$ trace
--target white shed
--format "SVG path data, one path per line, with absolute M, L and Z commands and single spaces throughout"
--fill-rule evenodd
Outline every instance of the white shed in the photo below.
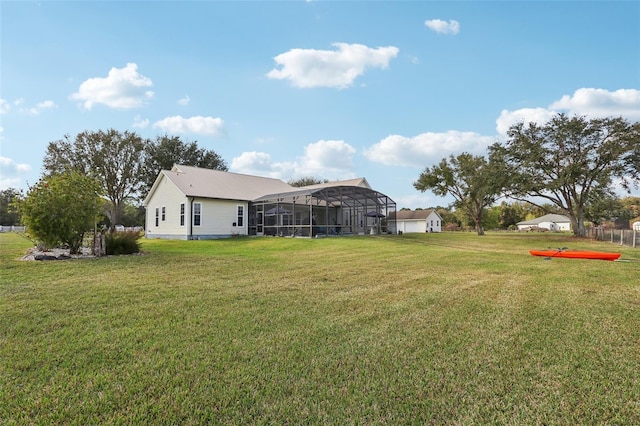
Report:
M 571 220 L 567 216 L 556 214 L 548 214 L 532 220 L 517 223 L 518 230 L 523 230 L 538 229 L 552 231 L 571 231 Z
M 424 210 L 401 210 L 396 212 L 396 225 L 399 232 L 408 233 L 441 232 L 442 228 L 442 219 L 436 211 L 432 209 L 426 209 Z

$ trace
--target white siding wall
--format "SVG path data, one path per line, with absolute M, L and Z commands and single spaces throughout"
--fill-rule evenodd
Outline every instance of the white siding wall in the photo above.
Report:
M 189 208 L 187 200 L 183 193 L 171 182 L 167 178 L 163 177 L 152 197 L 149 201 L 146 213 L 146 230 L 148 238 L 172 236 L 176 238 L 185 238 L 188 231 L 188 223 Z M 185 225 L 180 227 L 180 204 L 185 202 Z M 158 226 L 156 226 L 155 213 L 157 208 L 159 211 L 159 217 Z M 162 222 L 162 207 L 165 207 L 165 220 Z
M 442 224 L 440 217 L 435 213 L 432 212 L 427 218 L 426 221 L 425 225 L 425 230 L 429 230 L 429 232 L 441 232 Z
M 401 220 L 397 222 L 397 228 L 404 233 L 425 233 L 425 224 L 424 220 L 411 220 L 403 221 Z
M 441 232 L 442 227 L 442 223 L 440 218 L 436 213 L 431 213 L 426 220 L 397 220 L 397 229 L 405 233 L 424 233 L 428 231 L 431 232 Z
M 233 234 L 243 235 L 247 235 L 248 203 L 244 201 L 226 200 L 196 199 L 193 201 L 202 203 L 201 214 L 201 226 L 194 226 L 192 231 L 194 237 L 212 238 L 230 236 Z M 240 204 L 244 209 L 244 222 L 242 227 L 237 226 L 237 208 Z M 232 223 L 236 223 L 235 228 Z
M 563 222 L 559 223 L 555 222 L 541 222 L 536 225 L 526 224 L 522 225 L 518 225 L 518 230 L 528 229 L 532 227 L 537 227 L 542 229 L 546 229 L 552 231 L 571 231 L 571 224 L 568 222 Z
M 543 228 L 547 229 L 551 231 L 570 231 L 570 223 L 545 222 L 541 222 L 538 226 L 539 228 Z
M 164 238 L 187 239 L 191 237 L 196 238 L 214 238 L 227 237 L 235 234 L 246 235 L 248 228 L 248 203 L 244 201 L 201 199 L 188 199 L 171 181 L 163 177 L 148 203 L 146 214 L 146 233 L 148 238 Z M 193 220 L 191 208 L 194 203 L 201 203 L 201 211 L 200 226 L 191 225 Z M 238 205 L 243 207 L 244 216 L 242 226 L 238 226 Z M 180 226 L 180 206 L 184 202 L 184 224 Z M 165 207 L 165 221 L 162 220 L 162 207 Z M 158 225 L 156 227 L 156 208 L 159 213 Z

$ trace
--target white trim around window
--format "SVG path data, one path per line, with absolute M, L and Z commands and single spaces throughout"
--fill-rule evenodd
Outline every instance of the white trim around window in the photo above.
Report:
M 239 227 L 243 227 L 244 225 L 244 212 L 245 210 L 243 205 L 238 205 L 237 208 L 237 215 L 236 226 Z
M 201 226 L 202 224 L 202 203 L 198 202 L 194 202 L 193 205 L 192 222 L 193 226 Z

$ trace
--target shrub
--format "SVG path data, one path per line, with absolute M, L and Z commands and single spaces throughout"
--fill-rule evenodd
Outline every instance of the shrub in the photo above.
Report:
M 463 229 L 456 223 L 447 223 L 443 226 L 443 230 L 446 231 L 460 231 Z
M 138 253 L 140 252 L 139 240 L 141 236 L 141 232 L 129 231 L 122 232 L 112 232 L 106 236 L 106 255 L 122 255 Z
M 62 245 L 69 247 L 71 255 L 77 253 L 80 249 L 85 232 L 93 228 L 99 209 L 100 202 L 98 183 L 93 179 L 76 172 L 70 172 L 43 178 L 30 188 L 25 198 L 18 203 L 19 210 L 22 215 L 22 223 L 26 225 L 29 236 L 40 244 L 50 248 Z

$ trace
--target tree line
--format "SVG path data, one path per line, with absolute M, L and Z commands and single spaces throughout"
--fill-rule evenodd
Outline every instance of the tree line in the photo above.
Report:
M 175 163 L 228 171 L 227 163 L 215 152 L 198 147 L 197 142 L 184 142 L 179 137 L 166 135 L 158 136 L 155 140 L 143 139 L 134 132 L 120 132 L 113 129 L 105 131 L 82 132 L 72 139 L 68 134 L 61 140 L 49 142 L 43 162 L 45 178 L 52 176 L 74 171 L 98 180 L 104 196 L 111 202 L 107 211 L 108 219 L 111 225 L 119 224 L 124 213 L 125 201 L 130 200 L 140 200 L 148 193 L 160 171 L 164 169 L 170 169 Z
M 522 201 L 505 200 L 485 208 L 482 214 L 482 226 L 484 230 L 517 230 L 517 223 L 531 220 L 547 214 L 565 214 L 561 209 L 550 203 L 545 203 L 538 205 Z M 640 197 L 627 196 L 619 198 L 611 198 L 590 205 L 585 214 L 585 220 L 596 226 L 626 227 L 633 218 L 640 218 Z M 476 225 L 472 217 L 464 210 L 457 210 L 449 206 L 438 206 L 433 209 L 439 214 L 443 221 L 443 230 L 452 231 L 475 229 Z
M 569 117 L 565 114 L 558 114 L 546 123 L 517 123 L 508 129 L 506 142 L 497 142 L 490 146 L 487 157 L 464 153 L 443 158 L 439 164 L 426 168 L 414 183 L 415 188 L 423 192 L 429 190 L 440 196 L 450 195 L 454 198 L 453 207 L 464 212 L 472 221 L 479 236 L 484 234 L 483 220 L 488 208 L 502 198 L 526 202 L 541 207 L 546 202 L 571 219 L 574 235 L 586 236 L 585 222 L 589 219 L 596 223 L 615 208 L 616 186 L 621 187 L 629 193 L 632 187 L 637 188 L 640 181 L 640 123 L 628 121 L 622 118 L 589 118 L 578 116 Z

